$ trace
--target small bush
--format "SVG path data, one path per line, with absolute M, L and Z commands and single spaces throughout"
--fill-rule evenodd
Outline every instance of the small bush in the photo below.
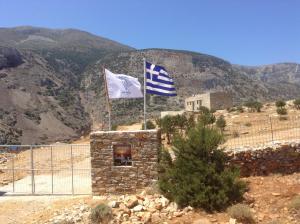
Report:
M 287 113 L 287 112 L 286 108 L 282 107 L 278 107 L 280 108 L 277 108 L 276 112 L 280 115 L 286 115 Z
M 300 110 L 300 98 L 295 100 L 294 99 L 293 103 L 296 109 L 299 110 Z
M 104 224 L 109 223 L 109 222 L 112 218 L 112 211 L 110 207 L 108 205 L 104 204 L 98 204 L 94 209 L 93 207 L 90 215 L 90 219 L 93 224 L 104 223 Z
M 171 139 L 175 131 L 174 120 L 174 116 L 173 116 L 168 115 L 159 120 L 159 125 L 161 129 L 162 134 L 165 134 L 167 139 L 167 144 L 169 144 L 171 143 Z
M 223 115 L 222 115 L 217 119 L 216 124 L 216 125 L 219 129 L 220 128 L 221 131 L 225 131 L 224 130 L 226 126 L 226 121 Z
M 278 102 L 277 100 L 275 104 L 277 108 L 281 108 L 285 107 L 286 103 L 285 101 L 279 100 Z
M 201 113 L 205 114 L 210 113 L 210 111 L 207 107 L 203 106 L 201 106 L 198 108 Z
M 210 113 L 215 113 L 216 111 L 216 109 L 212 108 L 210 111 Z
M 244 204 L 237 204 L 232 206 L 228 209 L 228 213 L 231 217 L 244 224 L 250 224 L 255 223 L 254 215 L 253 214 L 248 206 Z
M 299 211 L 300 211 L 300 196 L 298 195 L 299 196 L 295 196 L 291 201 L 289 205 L 289 208 L 292 209 Z
M 261 112 L 261 108 L 263 107 L 262 103 L 258 101 L 251 101 L 253 100 L 246 102 L 245 105 L 247 107 L 250 109 L 250 112 L 256 112 L 254 111 L 258 112 Z
M 116 131 L 118 127 L 118 125 L 117 124 L 113 124 L 111 128 L 112 131 Z
M 154 123 L 150 120 L 148 120 L 147 119 L 146 124 L 147 129 L 155 129 L 156 127 Z M 144 131 L 144 124 L 142 124 L 142 128 Z
M 251 127 L 252 126 L 251 122 L 246 122 L 248 123 L 245 123 L 246 128 L 247 127 Z
M 212 112 L 207 108 L 203 106 L 200 107 L 200 112 L 201 112 L 199 116 L 198 117 L 198 122 L 202 123 L 205 126 L 211 124 L 213 124 L 216 120 L 216 118 Z

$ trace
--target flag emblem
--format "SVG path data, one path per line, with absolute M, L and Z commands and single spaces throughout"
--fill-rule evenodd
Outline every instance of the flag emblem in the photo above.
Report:
M 141 89 L 141 85 L 138 80 L 137 78 L 122 74 L 115 74 L 106 69 L 105 70 L 105 74 L 107 83 L 108 95 L 110 99 L 127 98 L 143 98 L 143 95 Z
M 146 93 L 151 94 L 153 94 L 163 96 L 177 96 L 176 91 L 173 80 L 169 75 L 164 67 L 152 64 L 152 63 L 147 62 L 145 63 L 146 69 L 145 67 L 146 73 Z

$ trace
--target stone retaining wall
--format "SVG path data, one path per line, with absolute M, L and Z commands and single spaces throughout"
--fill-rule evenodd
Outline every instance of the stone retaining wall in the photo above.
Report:
M 120 131 L 98 132 L 91 133 L 90 137 L 91 139 L 91 157 L 92 179 L 92 189 L 93 195 L 101 195 L 111 193 L 117 194 L 132 193 L 136 193 L 136 191 L 151 185 L 158 177 L 157 169 L 158 159 L 158 150 L 160 146 L 160 132 L 157 130 L 148 130 L 144 131 Z M 131 147 L 132 165 L 128 166 L 114 166 L 113 150 L 115 145 L 130 145 Z
M 271 173 L 277 173 L 288 174 L 300 171 L 300 143 L 289 143 L 261 149 L 250 149 L 243 151 L 233 152 L 235 151 L 227 152 L 230 158 L 230 164 L 239 166 L 241 170 L 241 176 L 267 175 Z

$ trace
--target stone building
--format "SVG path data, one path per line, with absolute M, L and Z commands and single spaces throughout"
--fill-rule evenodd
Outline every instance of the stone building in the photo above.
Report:
M 200 94 L 189 97 L 185 99 L 185 111 L 192 111 L 197 112 L 201 106 L 207 107 L 207 108 L 216 110 L 229 108 L 233 106 L 233 103 L 231 95 L 225 92 L 210 92 L 208 93 Z
M 119 194 L 132 193 L 136 193 L 136 191 L 152 185 L 158 178 L 158 173 L 157 169 L 158 161 L 158 151 L 160 147 L 160 132 L 157 130 L 141 130 L 137 131 L 100 131 L 91 133 L 90 137 L 91 141 L 91 158 L 92 180 L 92 189 L 93 195 L 100 195 L 114 193 Z

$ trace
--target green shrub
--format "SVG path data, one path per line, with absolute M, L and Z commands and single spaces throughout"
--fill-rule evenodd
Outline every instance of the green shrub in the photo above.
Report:
M 280 108 L 277 108 L 276 112 L 280 115 L 286 115 L 287 113 L 287 109 L 283 107 L 278 107 Z
M 205 126 L 211 124 L 213 124 L 216 120 L 216 118 L 212 112 L 211 114 L 211 111 L 207 108 L 203 106 L 200 107 L 200 112 L 201 112 L 198 118 L 198 122 L 199 122 L 203 125 Z
M 148 120 L 147 119 L 146 124 L 147 129 L 155 129 L 156 127 L 154 123 L 150 120 Z M 144 129 L 144 124 L 142 124 L 142 129 Z
M 112 218 L 112 211 L 110 207 L 108 205 L 104 204 L 100 204 L 93 208 L 92 208 L 90 216 L 90 219 L 93 224 L 104 223 L 108 223 Z
M 200 207 L 210 211 L 224 209 L 232 203 L 240 200 L 245 190 L 245 183 L 238 179 L 239 175 L 238 169 L 225 167 L 228 159 L 223 151 L 217 148 L 223 141 L 223 137 L 216 128 L 204 126 L 199 122 L 195 127 L 188 131 L 185 137 L 177 135 L 173 142 L 173 148 L 176 158 L 173 162 L 168 152 L 164 150 L 160 153 L 159 178 L 159 186 L 161 191 L 166 197 L 175 202 L 180 206 L 187 206 Z
M 187 130 L 191 130 L 190 129 L 195 127 L 196 123 L 195 120 L 195 116 L 194 115 L 190 115 L 187 120 Z
M 299 110 L 300 110 L 300 98 L 295 100 L 294 99 L 293 103 L 296 109 Z
M 243 204 L 238 204 L 231 206 L 227 211 L 230 216 L 235 219 L 239 222 L 243 223 L 244 224 L 248 224 L 255 223 L 254 215 L 253 214 L 248 206 Z
M 254 111 L 258 112 L 261 112 L 261 109 L 263 105 L 259 101 L 255 101 L 251 100 L 251 101 L 246 102 L 244 105 L 249 108 L 251 112 L 256 112 Z
M 223 115 L 222 115 L 217 119 L 216 124 L 216 125 L 221 131 L 225 131 L 224 130 L 226 126 L 226 121 Z
M 167 140 L 167 144 L 170 144 L 171 142 L 171 138 L 172 136 L 175 131 L 174 120 L 172 116 L 168 115 L 164 117 L 159 121 L 159 122 L 162 134 L 166 134 Z
M 289 208 L 292 209 L 299 211 L 300 211 L 300 195 L 296 196 L 291 200 L 291 201 L 289 205 Z
M 210 111 L 207 107 L 203 106 L 200 106 L 199 109 L 200 113 L 205 113 L 203 114 L 210 113 Z
M 167 143 L 170 144 L 173 136 L 179 130 L 180 130 L 182 134 L 184 130 L 187 130 L 194 126 L 194 117 L 192 116 L 191 115 L 188 119 L 185 114 L 180 115 L 173 116 L 167 115 L 162 118 L 154 120 L 156 121 L 156 123 L 161 130 L 163 134 L 166 134 L 167 139 Z
M 182 133 L 184 129 L 187 129 L 188 124 L 188 120 L 186 116 L 184 115 L 186 114 L 181 114 L 183 115 L 177 115 L 173 117 L 174 125 L 175 126 L 181 130 Z
M 210 113 L 215 113 L 217 110 L 213 108 L 211 110 L 210 108 Z
M 111 129 L 112 131 L 116 131 L 118 127 L 118 125 L 116 124 L 112 124 Z
M 278 102 L 277 100 L 275 104 L 277 108 L 281 108 L 285 107 L 286 103 L 285 101 L 279 100 Z

